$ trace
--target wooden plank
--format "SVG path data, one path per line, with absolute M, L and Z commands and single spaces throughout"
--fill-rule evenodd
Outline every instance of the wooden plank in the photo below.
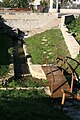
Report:
M 56 66 L 54 66 L 51 68 L 53 72 L 54 77 L 54 81 L 53 83 L 53 79 L 50 68 L 49 66 L 45 67 L 43 65 L 43 69 L 49 82 L 50 90 L 51 88 L 52 97 L 55 98 L 62 97 L 63 93 L 62 95 L 61 89 L 65 89 L 69 91 L 70 89 L 70 87 L 65 77 L 62 73 L 60 69 Z

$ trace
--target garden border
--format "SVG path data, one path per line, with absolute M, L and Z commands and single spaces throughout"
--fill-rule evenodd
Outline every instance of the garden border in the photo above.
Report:
M 71 20 L 74 16 L 72 15 L 64 15 L 63 17 L 62 15 L 61 22 L 61 30 L 64 38 L 64 42 L 65 41 L 67 46 L 72 58 L 76 58 L 80 51 L 80 46 L 73 36 L 72 37 L 71 33 L 69 33 L 68 29 L 66 27 L 66 23 L 70 21 L 71 21 Z M 72 18 L 72 16 L 73 16 L 73 17 Z M 71 18 L 71 19 L 70 19 L 70 18 Z

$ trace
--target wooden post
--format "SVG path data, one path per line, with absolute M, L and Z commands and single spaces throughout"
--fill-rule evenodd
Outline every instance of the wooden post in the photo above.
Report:
M 70 91 L 72 94 L 74 82 L 74 74 L 72 72 L 72 76 L 71 87 Z
M 62 74 L 64 74 L 64 65 L 65 61 L 63 57 L 63 59 L 62 70 Z
M 46 72 L 47 74 L 48 64 L 48 60 L 46 58 Z
M 64 105 L 66 94 L 63 89 L 62 91 L 63 93 L 62 100 L 61 104 Z
M 63 110 L 63 108 L 65 101 L 66 94 L 62 89 L 63 94 L 61 104 L 61 110 Z
M 51 93 L 53 93 L 53 89 L 54 83 L 55 81 L 53 72 L 51 67 L 49 63 L 48 62 L 49 67 L 52 77 L 52 81 L 50 86 L 51 90 Z

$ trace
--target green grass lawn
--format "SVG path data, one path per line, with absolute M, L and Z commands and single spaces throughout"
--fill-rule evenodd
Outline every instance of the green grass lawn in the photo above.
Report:
M 60 30 L 58 29 L 50 29 L 52 30 L 48 30 L 39 34 L 37 34 L 33 36 L 26 39 L 25 40 L 25 41 L 27 45 L 28 52 L 31 54 L 32 58 L 32 63 L 37 64 L 42 64 L 46 63 L 46 59 L 45 58 L 47 58 L 49 62 L 49 63 L 53 63 L 54 65 L 54 61 L 56 57 L 56 55 L 60 56 L 65 58 L 66 56 L 70 56 L 70 54 L 67 47 L 62 34 Z M 70 65 L 75 69 L 75 68 L 77 64 L 71 60 L 68 60 Z M 80 64 L 76 70 L 76 71 L 80 76 Z M 78 55 L 76 59 L 77 60 L 80 62 L 80 55 Z M 42 59 L 42 57 L 43 55 L 44 57 L 44 59 Z
M 27 76 L 23 77 L 19 79 L 13 79 L 15 78 L 11 79 L 8 79 L 7 86 L 7 87 L 12 88 L 21 87 L 25 88 L 24 87 L 28 88 L 26 87 L 34 87 L 32 88 L 37 87 L 44 87 L 48 85 L 48 80 L 40 79 L 34 78 L 31 76 Z M 5 87 L 6 87 L 5 83 L 4 86 L 1 82 L 0 84 L 0 88 Z
M 67 55 L 69 55 L 69 52 L 65 43 L 63 40 L 64 39 L 62 34 L 60 30 L 58 29 L 50 29 L 52 30 L 48 30 L 39 34 L 37 34 L 29 38 L 25 39 L 26 44 L 27 44 L 29 54 L 30 53 L 32 57 L 32 62 L 35 64 L 41 64 L 46 63 L 46 62 L 45 58 L 43 61 L 42 59 L 43 53 L 45 57 L 46 58 L 51 62 L 55 59 L 56 55 L 64 56 L 65 57 Z
M 49 96 L 45 95 L 45 94 L 43 90 L 32 90 L 34 91 L 30 90 L 29 91 L 23 90 L 18 90 L 20 91 L 14 90 L 8 90 L 4 91 L 0 91 L 0 120 L 71 120 L 68 116 L 64 115 L 66 114 L 64 113 L 59 110 L 54 108 L 54 105 L 52 100 Z

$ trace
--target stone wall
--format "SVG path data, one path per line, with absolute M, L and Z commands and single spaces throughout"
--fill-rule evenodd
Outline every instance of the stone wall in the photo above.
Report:
M 72 58 L 76 58 L 79 53 L 80 49 L 80 46 L 73 36 L 72 36 L 70 32 L 69 34 L 67 27 L 66 29 L 66 25 L 65 22 L 66 24 L 65 20 L 67 21 L 67 19 L 68 19 L 68 23 L 70 19 L 70 23 L 71 22 L 70 17 L 72 18 L 72 15 L 68 15 L 66 16 L 62 16 L 61 21 L 61 30 L 65 41 L 67 46 Z M 69 19 L 68 18 L 69 17 Z M 65 19 L 65 18 L 66 18 L 66 19 Z
M 60 13 L 69 14 L 80 14 L 80 9 L 60 9 Z M 51 9 L 51 11 L 49 12 L 55 13 L 58 11 L 55 9 Z
M 62 13 L 71 14 L 80 14 L 80 9 L 60 9 L 61 14 Z
M 15 12 L 10 12 L 8 13 L 1 13 L 2 17 L 4 18 L 6 22 L 5 23 L 15 29 L 18 28 L 20 28 L 22 30 L 31 30 L 37 28 L 37 29 L 46 25 L 50 23 L 50 21 L 51 21 L 57 18 L 58 17 L 54 17 L 56 16 L 50 13 L 43 13 L 45 14 L 41 13 L 27 13 L 25 12 L 21 13 L 23 12 L 19 12 L 13 13 Z

